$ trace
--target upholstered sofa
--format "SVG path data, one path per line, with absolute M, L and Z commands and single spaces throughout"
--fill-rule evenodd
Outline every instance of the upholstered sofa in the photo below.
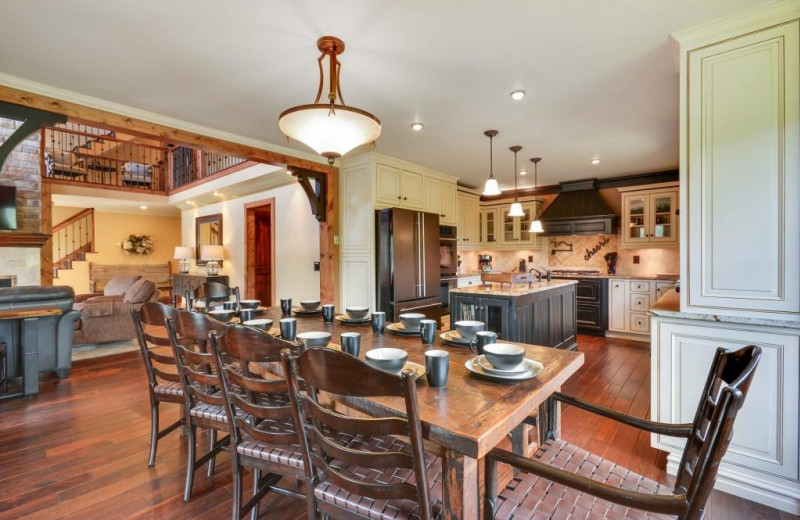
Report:
M 102 295 L 91 294 L 77 296 L 75 308 L 80 311 L 80 320 L 76 323 L 73 339 L 73 345 L 93 344 L 133 339 L 137 336 L 130 311 L 134 308 L 138 309 L 146 302 L 157 301 L 159 292 L 154 281 L 135 274 L 120 274 L 112 277 L 106 285 Z
M 68 377 L 71 366 L 72 333 L 75 322 L 81 315 L 73 309 L 74 291 L 69 287 L 20 286 L 9 288 L 0 288 L 0 307 L 1 311 L 58 307 L 61 313 L 38 318 L 38 365 L 40 373 L 54 371 L 61 378 Z M 22 367 L 20 347 L 20 319 L 0 320 L 0 341 L 7 343 L 7 357 L 9 377 L 20 377 Z

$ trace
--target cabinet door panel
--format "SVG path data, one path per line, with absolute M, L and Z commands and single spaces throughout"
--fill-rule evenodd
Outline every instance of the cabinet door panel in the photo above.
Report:
M 341 254 L 349 254 L 354 253 L 367 254 L 371 252 L 374 239 L 374 220 L 373 207 L 371 203 L 371 188 L 369 167 L 364 165 L 352 169 L 344 170 L 340 177 L 340 202 L 342 206 L 341 217 Z
M 688 113 L 687 180 L 681 183 L 688 200 L 688 272 L 681 276 L 687 281 L 687 307 L 716 308 L 725 313 L 749 312 L 784 313 L 792 319 L 800 319 L 800 246 L 800 196 L 800 106 L 798 39 L 800 23 L 793 22 L 733 39 L 688 53 L 688 66 L 690 80 L 687 93 Z
M 649 241 L 649 198 L 647 194 L 636 195 L 632 195 L 624 197 L 623 204 L 623 214 L 628 220 L 622 223 L 623 243 L 645 243 Z
M 402 201 L 401 180 L 401 173 L 399 169 L 391 166 L 380 164 L 376 164 L 376 198 L 378 202 L 393 206 L 400 206 Z
M 372 270 L 370 257 L 349 257 L 343 256 L 340 260 L 342 264 L 341 297 L 341 301 L 342 307 L 353 306 L 370 306 L 374 308 L 373 294 L 374 282 L 374 277 Z
M 654 384 L 661 384 L 662 388 L 654 388 L 654 395 L 658 395 L 654 412 L 654 420 L 669 422 L 692 422 L 715 350 L 719 347 L 734 350 L 754 343 L 762 348 L 762 357 L 746 400 L 737 417 L 732 440 L 723 461 L 790 478 L 798 478 L 798 417 L 797 396 L 800 391 L 797 374 L 799 342 L 797 336 L 734 328 L 729 325 L 720 327 L 655 321 L 658 325 L 658 345 L 654 362 Z M 656 441 L 676 453 L 683 448 L 683 440 L 664 436 L 656 436 Z
M 442 208 L 442 184 L 438 179 L 432 178 L 426 178 L 424 182 L 425 186 L 424 195 L 424 211 L 438 215 L 439 215 L 441 221 L 443 215 Z
M 609 311 L 609 330 L 621 332 L 625 331 L 626 313 L 625 303 L 626 295 L 626 280 L 612 279 L 608 281 L 610 285 L 609 296 L 610 300 Z
M 456 186 L 457 185 L 445 182 L 441 182 L 441 212 L 444 216 L 441 217 L 441 223 L 447 225 L 456 225 Z
M 412 209 L 423 210 L 423 177 L 421 174 L 405 170 L 402 170 L 402 177 L 401 189 L 402 197 L 402 206 Z
M 654 193 L 650 194 L 650 208 L 649 237 L 651 243 L 672 243 L 677 242 L 678 232 L 678 224 L 676 211 L 677 207 L 677 193 L 674 189 L 669 191 Z

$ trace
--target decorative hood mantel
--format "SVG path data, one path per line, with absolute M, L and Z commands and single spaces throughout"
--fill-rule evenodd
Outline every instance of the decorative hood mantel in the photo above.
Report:
M 0 247 L 41 248 L 51 237 L 51 235 L 40 233 L 8 232 L 0 232 Z

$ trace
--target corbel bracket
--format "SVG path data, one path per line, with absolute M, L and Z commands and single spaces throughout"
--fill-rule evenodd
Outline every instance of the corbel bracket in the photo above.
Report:
M 300 168 L 292 167 L 292 174 L 298 181 L 308 198 L 311 206 L 311 210 L 317 221 L 321 223 L 326 221 L 326 202 L 327 182 L 325 173 Z
M 13 104 L 0 102 L 0 117 L 20 121 L 24 123 L 0 145 L 0 172 L 6 160 L 14 148 L 29 136 L 39 131 L 43 125 L 51 125 L 64 122 L 67 120 L 66 116 Z

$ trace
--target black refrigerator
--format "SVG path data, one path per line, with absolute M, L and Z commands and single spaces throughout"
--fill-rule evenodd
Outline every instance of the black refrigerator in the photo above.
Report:
M 428 318 L 440 321 L 441 313 L 440 281 L 439 218 L 437 214 L 394 208 L 376 211 L 377 296 L 377 310 L 386 312 L 387 321 L 399 322 L 399 314 L 406 312 L 417 312 L 425 314 Z

